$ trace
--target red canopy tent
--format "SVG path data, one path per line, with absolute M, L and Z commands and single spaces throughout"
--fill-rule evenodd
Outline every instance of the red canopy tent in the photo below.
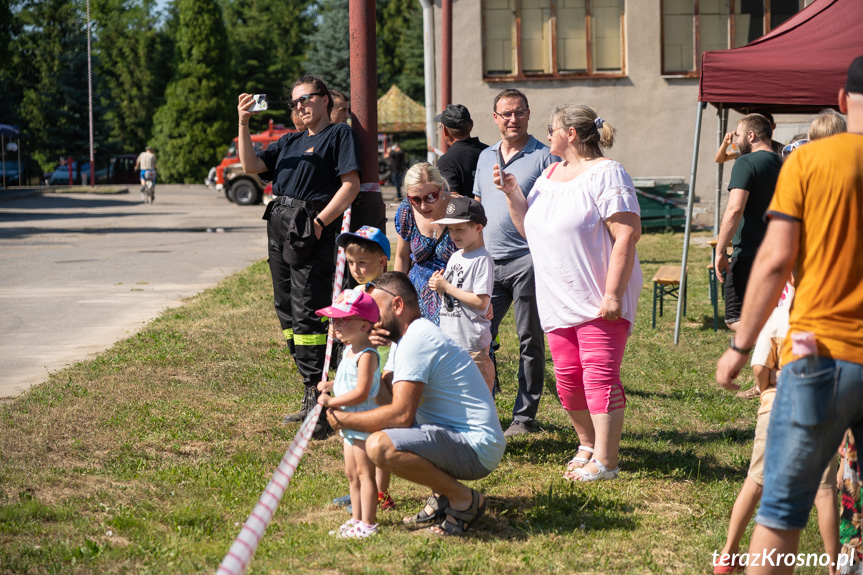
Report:
M 690 179 L 680 287 L 682 294 L 685 289 L 687 263 L 702 115 L 705 106 L 709 103 L 720 109 L 720 134 L 724 133 L 729 107 L 744 113 L 752 111 L 767 111 L 783 113 L 815 113 L 824 108 L 837 108 L 838 92 L 845 83 L 848 67 L 855 58 L 863 54 L 863 0 L 817 0 L 769 33 L 740 48 L 729 50 L 703 52 L 692 165 Z M 682 298 L 678 302 L 674 344 L 679 342 L 682 306 Z M 721 163 L 717 170 L 717 195 L 716 210 L 718 215 L 722 176 Z M 713 227 L 718 232 L 718 216 Z
M 702 69 L 698 100 L 744 111 L 752 108 L 780 112 L 816 112 L 826 107 L 836 107 L 838 91 L 845 83 L 848 67 L 855 58 L 863 54 L 863 3 L 859 0 L 817 0 L 771 32 L 738 49 L 704 52 L 702 58 Z

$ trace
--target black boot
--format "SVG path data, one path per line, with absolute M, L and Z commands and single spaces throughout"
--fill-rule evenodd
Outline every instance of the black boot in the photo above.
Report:
M 317 393 L 316 386 L 306 386 L 302 402 L 301 409 L 297 412 L 286 415 L 283 419 L 283 424 L 286 424 L 304 421 L 307 416 L 314 408 L 317 402 Z
M 312 435 L 312 438 L 318 440 L 323 440 L 330 436 L 334 431 L 327 421 L 327 408 L 324 408 L 321 413 L 318 420 L 315 425 Z

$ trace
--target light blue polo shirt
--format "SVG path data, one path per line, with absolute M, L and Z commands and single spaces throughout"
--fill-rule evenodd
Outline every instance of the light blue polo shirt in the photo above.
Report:
M 505 194 L 496 187 L 493 180 L 493 169 L 497 162 L 497 151 L 502 143 L 498 142 L 481 153 L 478 159 L 474 184 L 473 194 L 480 198 L 489 224 L 483 230 L 485 245 L 494 260 L 506 260 L 523 256 L 529 253 L 527 241 L 521 236 L 510 217 Z M 560 160 L 557 156 L 551 155 L 548 147 L 537 140 L 531 135 L 523 150 L 512 157 L 504 167 L 504 171 L 515 175 L 525 197 L 530 193 L 535 181 L 546 167 Z
M 481 373 L 469 354 L 427 319 L 417 319 L 411 323 L 399 342 L 392 345 L 389 361 L 384 370 L 392 370 L 394 386 L 403 381 L 424 382 L 422 397 L 415 416 L 416 423 L 439 425 L 463 434 L 484 467 L 493 471 L 501 461 L 506 445 L 492 395 Z

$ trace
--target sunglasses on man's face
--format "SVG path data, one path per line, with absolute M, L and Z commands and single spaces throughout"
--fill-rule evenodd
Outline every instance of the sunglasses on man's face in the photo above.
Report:
M 289 101 L 288 106 L 292 110 L 296 109 L 301 105 L 305 106 L 310 100 L 314 96 L 322 96 L 326 94 L 321 93 L 317 92 L 303 95 L 296 99 Z
M 421 203 L 432 204 L 439 200 L 440 193 L 440 189 L 430 193 L 422 196 L 407 196 L 410 203 L 414 206 L 419 207 Z

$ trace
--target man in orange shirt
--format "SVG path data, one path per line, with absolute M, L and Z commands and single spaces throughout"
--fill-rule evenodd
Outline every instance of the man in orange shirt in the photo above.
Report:
M 728 390 L 740 388 L 732 382 L 744 364 L 787 279 L 796 265 L 797 290 L 790 318 L 790 329 L 782 350 L 782 370 L 768 430 L 765 455 L 764 492 L 749 550 L 749 573 L 792 573 L 801 530 L 806 526 L 822 472 L 835 453 L 846 429 L 851 429 L 855 437 L 863 437 L 863 231 L 863 55 L 851 63 L 845 88 L 839 90 L 839 109 L 848 115 L 848 132 L 801 146 L 783 166 L 767 216 L 771 219 L 751 276 L 751 285 L 760 287 L 745 300 L 737 333 L 717 366 L 717 383 Z

